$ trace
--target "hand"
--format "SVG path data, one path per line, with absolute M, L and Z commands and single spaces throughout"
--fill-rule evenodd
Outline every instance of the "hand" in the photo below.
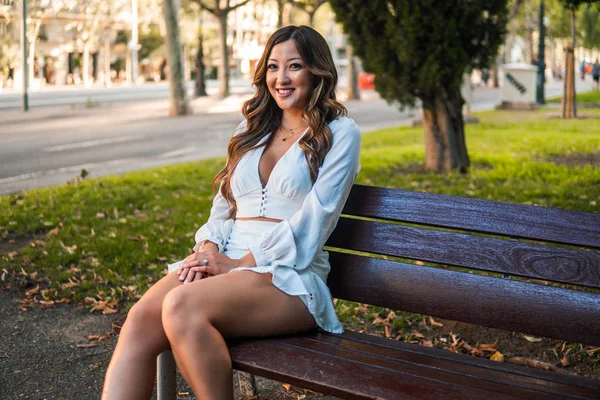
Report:
M 207 248 L 203 248 L 185 258 L 177 272 L 179 276 L 179 280 L 185 284 L 211 276 L 227 273 L 238 266 L 240 260 L 234 260 L 225 255 L 220 253 L 214 248 Z

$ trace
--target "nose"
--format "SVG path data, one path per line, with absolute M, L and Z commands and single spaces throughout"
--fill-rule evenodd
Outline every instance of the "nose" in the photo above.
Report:
M 285 83 L 289 82 L 288 68 L 280 68 L 278 72 L 277 79 L 279 83 Z

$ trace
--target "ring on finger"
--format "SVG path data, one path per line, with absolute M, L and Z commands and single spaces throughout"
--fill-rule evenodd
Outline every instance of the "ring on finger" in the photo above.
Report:
M 208 259 L 204 258 L 206 259 L 202 259 L 204 260 L 202 261 L 205 266 L 208 265 L 208 261 L 209 263 Z

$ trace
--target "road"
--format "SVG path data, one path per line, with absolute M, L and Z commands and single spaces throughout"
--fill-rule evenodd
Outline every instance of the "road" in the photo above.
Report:
M 117 101 L 121 96 L 99 103 L 90 108 L 57 106 L 34 108 L 28 115 L 17 110 L 0 111 L 0 195 L 27 189 L 63 183 L 78 176 L 83 168 L 93 177 L 225 155 L 227 143 L 231 134 L 241 119 L 240 106 L 250 95 L 246 89 L 222 101 L 210 96 L 192 101 L 194 115 L 176 118 L 167 117 L 168 102 L 164 98 L 129 102 Z M 365 100 L 345 102 L 350 114 L 364 132 L 387 127 L 410 124 L 421 112 L 417 110 L 399 111 L 397 107 L 389 105 L 373 92 L 365 92 Z M 473 110 L 491 109 L 499 103 L 499 91 L 486 88 L 474 90 Z M 555 84 L 547 88 L 547 96 L 560 94 L 561 84 Z M 134 92 L 139 89 L 127 88 Z M 586 89 L 585 84 L 580 90 Z

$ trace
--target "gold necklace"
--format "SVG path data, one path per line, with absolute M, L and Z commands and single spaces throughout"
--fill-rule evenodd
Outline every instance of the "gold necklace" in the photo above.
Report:
M 306 129 L 307 126 L 296 128 L 287 128 L 282 125 L 279 128 L 285 131 L 289 131 L 290 133 L 289 135 L 283 138 L 282 137 L 282 141 L 286 141 L 289 138 L 293 136 L 299 132 L 303 129 Z M 281 135 L 277 135 L 277 137 L 281 137 L 283 135 L 279 134 Z M 293 132 L 296 131 L 298 132 Z

